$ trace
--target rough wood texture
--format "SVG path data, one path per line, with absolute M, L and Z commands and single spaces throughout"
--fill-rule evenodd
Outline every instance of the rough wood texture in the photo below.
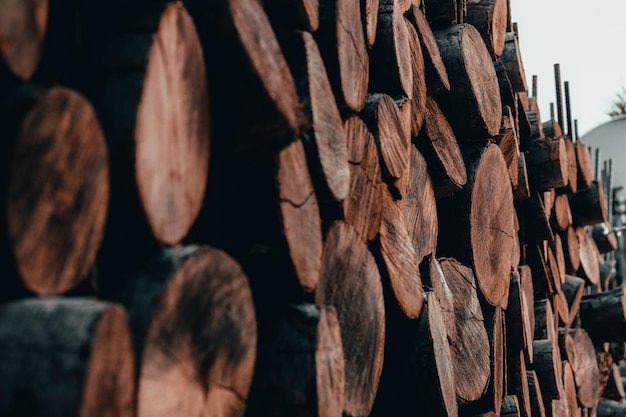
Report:
M 502 125 L 499 133 L 497 142 L 503 154 L 503 156 L 508 167 L 508 171 L 512 187 L 514 190 L 519 187 L 519 170 L 518 163 L 520 155 L 519 147 L 514 117 L 509 106 L 504 107 L 504 113 L 502 119 Z
M 50 8 L 48 0 L 35 0 L 25 1 L 3 0 L 0 4 L 0 8 L 3 12 L 0 18 L 0 39 L 4 39 L 0 44 L 0 57 L 8 70 L 24 81 L 31 78 L 38 66 L 43 52 Z
M 578 277 L 572 276 L 566 276 L 565 282 L 562 284 L 561 289 L 566 299 L 569 309 L 570 322 L 567 324 L 571 325 L 578 313 L 580 305 L 580 302 L 584 293 L 585 284 L 584 280 Z
M 498 306 L 508 291 L 511 254 L 513 250 L 515 238 L 513 197 L 505 163 L 500 150 L 495 144 L 485 147 L 467 148 L 464 157 L 468 179 L 464 188 L 450 197 L 438 199 L 440 226 L 437 252 L 439 256 L 451 256 L 473 267 L 478 285 L 483 295 L 490 304 Z
M 626 341 L 626 294 L 623 287 L 619 287 L 612 290 L 595 294 L 588 294 L 583 296 L 580 305 L 580 311 L 581 325 L 595 342 L 621 342 Z
M 501 55 L 504 49 L 507 19 L 507 7 L 506 0 L 467 0 L 467 23 L 471 24 L 478 29 L 492 57 L 497 58 Z
M 566 231 L 566 232 L 562 234 L 562 242 L 564 250 L 565 261 L 566 265 L 566 272 L 569 274 L 575 274 L 580 266 L 580 244 L 576 230 L 573 226 L 569 226 Z
M 520 274 L 516 270 L 511 272 L 508 302 L 508 306 L 506 311 L 507 341 L 507 349 L 512 351 L 521 350 L 528 350 L 529 345 L 532 344 L 534 329 L 534 320 L 531 324 L 530 312 L 533 306 L 528 304 L 527 298 L 522 287 Z M 523 279 L 532 279 L 527 276 Z
M 529 122 L 531 126 L 531 137 L 538 139 L 545 139 L 546 137 L 543 131 L 543 126 L 540 113 L 538 109 L 532 109 L 525 112 Z
M 553 265 L 554 273 L 557 274 L 559 280 L 561 285 L 565 282 L 566 276 L 565 256 L 564 254 L 563 247 L 560 235 L 556 234 L 554 236 L 554 240 L 548 242 L 549 248 L 552 252 L 554 256 L 555 265 Z
M 616 236 L 616 233 L 613 228 L 608 222 L 598 224 L 594 225 L 592 229 L 592 237 L 598 249 L 601 254 L 609 253 L 618 249 L 618 240 Z
M 410 57 L 412 72 L 411 112 L 410 135 L 417 136 L 422 128 L 426 112 L 427 88 L 425 72 L 424 54 L 420 41 L 419 36 L 413 24 L 407 18 L 403 19 L 408 35 L 408 41 L 410 52 Z
M 344 129 L 348 150 L 348 157 L 350 165 L 350 187 L 347 198 L 343 202 L 343 212 L 346 222 L 352 225 L 362 238 L 368 241 L 372 241 L 378 235 L 382 219 L 383 203 L 383 190 L 382 176 L 379 161 L 379 155 L 374 138 L 368 130 L 364 122 L 358 116 L 351 116 L 344 123 Z
M 427 163 L 415 147 L 410 146 L 410 164 L 408 174 L 408 184 L 403 201 L 403 209 L 404 221 L 411 239 L 416 256 L 415 261 L 418 266 L 427 255 L 436 253 L 438 230 L 439 223 L 434 189 L 429 175 L 427 171 Z
M 581 412 L 578 403 L 576 389 L 573 372 L 571 366 L 568 361 L 563 361 L 563 377 L 564 399 L 567 405 L 570 417 L 581 417 Z
M 577 164 L 577 176 L 578 180 L 577 187 L 580 190 L 585 189 L 590 187 L 592 182 L 594 179 L 594 175 L 591 158 L 588 147 L 578 140 L 574 145 L 575 149 Z
M 546 137 L 553 138 L 558 138 L 563 137 L 563 133 L 560 126 L 556 120 L 552 119 L 550 120 L 542 123 L 542 129 Z
M 536 300 L 534 304 L 534 315 L 535 319 L 534 326 L 534 340 L 539 340 L 543 339 L 556 340 L 556 330 L 555 326 L 556 322 L 551 304 L 548 299 L 542 299 L 540 300 Z
M 335 306 L 341 330 L 341 335 L 345 359 L 345 394 L 343 413 L 347 416 L 367 416 L 372 408 L 381 373 L 384 352 L 385 312 L 381 279 L 376 263 L 365 242 L 349 224 L 337 221 L 329 229 L 325 243 L 321 279 L 315 297 L 317 303 Z
M 497 76 L 500 89 L 500 96 L 502 103 L 503 109 L 508 106 L 509 107 L 515 121 L 516 129 L 518 124 L 519 108 L 517 97 L 512 88 L 506 68 L 500 59 L 494 60 L 494 67 Z M 504 114 L 506 114 L 505 110 Z
M 587 280 L 591 285 L 600 285 L 600 275 L 597 249 L 593 240 L 588 235 L 586 231 L 583 227 L 577 227 L 576 232 L 579 243 L 580 262 L 579 275 Z
M 4 138 L 0 150 L 0 193 L 2 197 L 0 237 L 0 268 L 3 272 L 1 298 L 23 296 L 26 290 L 41 295 L 57 295 L 68 291 L 82 282 L 92 267 L 104 233 L 109 197 L 109 174 L 107 150 L 102 131 L 91 104 L 80 94 L 60 86 L 40 92 L 24 87 L 7 96 L 0 106 L 0 130 Z
M 447 69 L 450 81 L 450 91 L 436 96 L 439 102 L 453 128 L 457 134 L 457 138 L 461 137 L 469 139 L 482 140 L 499 132 L 502 112 L 502 105 L 500 99 L 498 80 L 489 54 L 477 30 L 469 24 L 461 24 L 437 31 L 435 35 L 442 59 Z
M 418 260 L 414 246 L 411 234 L 404 220 L 403 205 L 396 203 L 388 191 L 384 195 L 384 204 L 380 236 L 380 251 L 391 286 L 393 294 L 401 309 L 409 319 L 418 319 L 424 298 Z
M 105 81 L 94 85 L 94 103 L 103 125 L 111 157 L 111 203 L 105 248 L 114 258 L 136 252 L 143 246 L 161 244 L 176 245 L 185 237 L 202 208 L 204 194 L 207 183 L 211 138 L 211 133 L 216 127 L 209 119 L 208 87 L 202 49 L 193 21 L 181 3 L 169 3 L 161 13 L 146 18 L 156 31 L 148 29 L 139 22 L 128 30 L 137 32 L 110 39 L 103 47 L 102 55 L 92 59 Z M 135 47 L 149 38 L 144 50 L 134 51 L 141 59 L 121 46 L 129 37 Z M 236 126 L 245 126 L 242 119 Z
M 528 90 L 526 82 L 525 73 L 519 46 L 516 34 L 512 32 L 507 32 L 505 36 L 505 42 L 504 49 L 500 57 L 501 60 L 505 66 L 512 86 L 515 92 L 524 92 Z
M 361 11 L 362 23 L 365 33 L 365 39 L 367 47 L 370 48 L 374 45 L 376 39 L 378 20 L 379 0 L 360 0 L 360 7 Z
M 560 399 L 560 396 L 563 391 L 562 380 L 561 358 L 559 348 L 555 345 L 554 340 L 548 339 L 536 340 L 533 343 L 533 370 L 536 372 L 543 396 L 544 405 L 547 409 L 551 401 L 555 399 Z
M 573 222 L 572 214 L 570 208 L 568 196 L 566 194 L 562 194 L 555 197 L 553 213 L 551 219 L 551 224 L 553 228 L 559 231 L 566 231 L 567 229 Z
M 301 413 L 312 416 L 329 417 L 338 417 L 342 415 L 344 392 L 344 359 L 339 324 L 335 308 L 304 303 L 275 308 L 273 311 L 259 313 L 259 343 L 254 378 L 252 383 L 246 416 L 290 416 Z
M 509 353 L 507 360 L 507 390 L 506 392 L 517 396 L 519 403 L 520 417 L 531 417 L 531 406 L 530 393 L 527 376 L 527 369 L 524 351 L 520 350 L 517 354 L 510 354 L 511 350 L 507 345 L 507 350 Z M 508 322 L 508 316 L 506 316 Z
M 514 190 L 514 195 L 516 200 L 522 200 L 530 198 L 531 193 L 530 193 L 528 173 L 526 163 L 525 153 L 520 153 L 518 161 L 518 186 Z
M 280 37 L 280 42 L 291 71 L 296 82 L 297 91 L 305 115 L 309 123 L 305 132 L 302 137 L 307 155 L 307 160 L 319 200 L 323 201 L 328 200 L 335 202 L 341 202 L 347 197 L 350 181 L 350 172 L 348 160 L 346 141 L 342 121 L 318 47 L 311 34 L 304 32 L 298 32 L 290 35 L 286 34 Z
M 573 217 L 575 223 L 582 226 L 607 222 L 607 212 L 605 204 L 605 198 L 602 185 L 598 180 L 593 180 L 588 188 L 582 189 L 570 197 L 570 205 Z
M 368 96 L 366 105 L 363 109 L 362 114 L 363 119 L 372 133 L 377 145 L 380 157 L 382 175 L 384 180 L 392 184 L 403 176 L 407 170 L 409 162 L 408 158 L 409 154 L 410 138 L 406 133 L 402 125 L 401 115 L 399 110 L 393 99 L 389 96 L 385 94 L 373 94 Z
M 519 404 L 518 397 L 515 395 L 508 395 L 503 398 L 501 407 L 500 412 L 500 417 L 521 417 L 521 408 Z
M 467 404 L 480 398 L 486 390 L 491 372 L 489 338 L 483 320 L 483 316 L 478 299 L 476 286 L 473 271 L 453 259 L 440 259 L 441 265 L 446 282 L 452 294 L 456 328 L 455 337 L 448 336 L 452 354 L 452 366 L 455 374 L 457 399 L 458 404 Z
M 577 155 L 575 146 L 572 140 L 568 138 L 565 138 L 566 151 L 567 155 L 568 163 L 568 182 L 565 191 L 571 194 L 576 193 L 578 186 L 578 170 Z
M 568 168 L 567 155 L 564 142 L 562 138 L 556 139 L 547 138 L 543 139 L 536 139 L 531 142 L 526 158 L 531 186 L 540 191 L 545 191 L 551 188 L 557 188 L 565 186 L 568 180 Z
M 602 393 L 602 397 L 622 402 L 625 398 L 626 394 L 625 393 L 624 388 L 618 366 L 614 362 L 610 369 L 608 381 Z
M 369 52 L 370 66 L 370 74 L 368 91 L 384 93 L 394 96 L 404 95 L 412 99 L 413 87 L 412 56 L 409 43 L 409 36 L 401 8 L 400 3 L 390 0 L 380 0 L 378 15 L 376 41 Z
M 422 45 L 422 49 L 425 68 L 425 75 L 428 95 L 434 96 L 442 92 L 450 90 L 450 83 L 445 65 L 444 64 L 434 35 L 425 15 L 420 8 L 414 6 L 408 14 L 408 18 L 414 26 L 417 32 Z
M 426 103 L 427 111 L 425 115 L 424 126 L 415 141 L 418 148 L 427 160 L 429 170 L 437 198 L 449 195 L 463 187 L 468 179 L 463 158 L 454 133 L 443 113 L 433 98 L 429 97 Z
M 255 153 L 278 149 L 292 141 L 300 134 L 306 123 L 298 98 L 294 81 L 269 20 L 260 2 L 245 0 L 226 0 L 215 2 L 191 1 L 185 3 L 197 25 L 202 44 L 202 49 L 207 62 L 212 62 L 215 57 L 220 57 L 220 65 L 207 65 L 212 103 L 217 103 L 211 106 L 211 128 L 213 133 L 214 145 L 238 152 Z M 197 82 L 199 76 L 189 77 L 193 91 L 201 92 Z M 202 113 L 196 104 L 190 108 Z M 170 62 L 180 62 L 177 58 L 172 57 Z M 233 83 L 233 76 L 236 76 L 237 82 Z
M 222 251 L 206 246 L 184 246 L 164 250 L 145 265 L 141 270 L 126 277 L 126 283 L 110 297 L 119 301 L 128 309 L 138 367 L 137 416 L 173 416 L 195 415 L 212 412 L 227 416 L 242 416 L 253 374 L 257 341 L 256 321 L 251 292 L 246 277 L 238 264 Z
M 339 104 L 357 112 L 363 108 L 367 96 L 369 73 L 369 63 L 364 34 L 360 5 L 358 0 L 342 0 L 338 1 L 320 0 L 320 24 L 315 36 L 327 68 L 332 87 Z M 378 14 L 378 2 L 366 2 L 367 8 L 365 12 L 369 23 L 371 13 Z M 368 32 L 373 28 L 375 32 L 377 24 L 375 23 L 367 26 Z
M 64 416 L 117 416 L 130 417 L 135 415 L 133 392 L 135 387 L 131 341 L 126 314 L 119 305 L 83 298 L 30 299 L 4 304 L 0 309 L 0 352 L 5 360 L 0 368 L 0 376 L 4 382 L 0 386 L 0 414 L 7 416 L 59 417 Z
M 532 192 L 530 198 L 524 201 L 521 206 L 521 214 L 523 218 L 524 233 L 524 237 L 527 243 L 538 242 L 546 240 L 553 240 L 554 238 L 553 232 L 550 224 L 548 211 L 546 209 L 542 195 L 542 193 Z

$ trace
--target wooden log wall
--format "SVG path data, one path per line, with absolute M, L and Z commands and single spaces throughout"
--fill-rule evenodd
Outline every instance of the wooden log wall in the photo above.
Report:
M 528 91 L 517 29 L 507 0 L 183 0 L 111 0 L 0 0 L 0 354 L 0 416 L 296 416 L 541 417 L 624 416 L 625 395 L 626 291 L 615 281 L 607 255 L 616 250 L 600 180 L 593 176 L 589 149 L 554 120 L 542 120 L 534 94 Z

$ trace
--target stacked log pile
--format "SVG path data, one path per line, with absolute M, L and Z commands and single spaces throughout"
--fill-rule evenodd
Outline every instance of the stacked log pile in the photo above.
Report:
M 534 91 L 529 95 L 515 24 L 506 0 L 230 0 L 169 2 L 150 0 L 95 2 L 85 0 L 0 0 L 0 216 L 0 353 L 0 415 L 15 416 L 377 416 L 472 417 L 476 416 L 569 417 L 624 415 L 622 368 L 626 338 L 626 295 L 614 276 L 614 267 L 600 255 L 618 249 L 607 219 L 602 183 L 594 178 L 588 148 L 574 137 L 562 117 L 542 123 Z

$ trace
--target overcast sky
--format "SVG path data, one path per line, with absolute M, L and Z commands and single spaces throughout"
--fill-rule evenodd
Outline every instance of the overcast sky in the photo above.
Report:
M 626 86 L 626 0 L 511 0 L 512 21 L 518 22 L 520 47 L 529 89 L 532 84 L 532 75 L 538 75 L 538 100 L 543 122 L 550 119 L 550 102 L 556 102 L 554 75 L 554 63 L 560 63 L 562 81 L 569 81 L 573 119 L 578 119 L 579 132 L 581 136 L 598 125 L 609 120 L 608 112 L 616 93 Z

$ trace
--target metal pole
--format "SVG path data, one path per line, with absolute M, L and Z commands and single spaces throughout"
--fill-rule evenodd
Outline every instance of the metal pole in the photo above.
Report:
M 572 132 L 571 109 L 569 82 L 567 81 L 564 82 L 565 98 L 566 114 L 567 132 L 567 136 L 571 137 L 573 136 Z
M 555 84 L 556 89 L 557 107 L 558 122 L 562 130 L 564 129 L 563 104 L 563 98 L 562 94 L 561 81 L 560 64 L 556 63 L 558 64 L 554 64 Z

